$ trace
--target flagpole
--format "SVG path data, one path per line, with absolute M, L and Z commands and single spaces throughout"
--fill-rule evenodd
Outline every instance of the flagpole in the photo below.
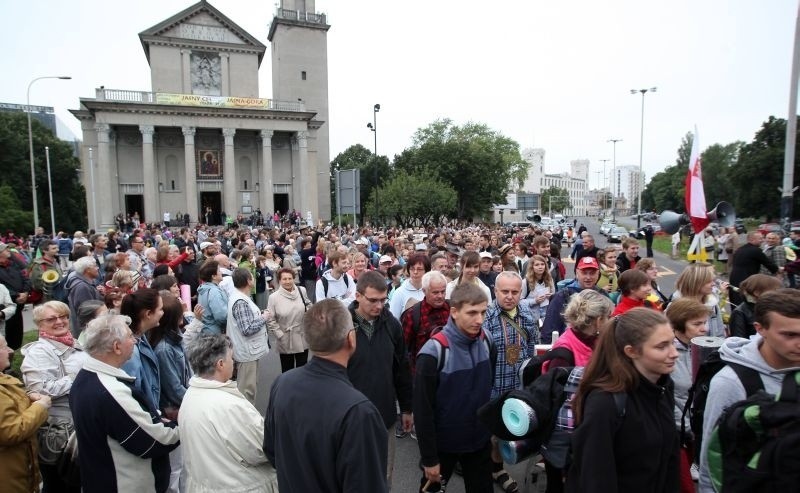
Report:
M 788 118 L 787 119 L 783 182 L 781 189 L 782 194 L 780 206 L 781 221 L 787 223 L 783 226 L 788 229 L 793 207 L 793 193 L 797 189 L 793 187 L 796 138 L 798 78 L 800 80 L 800 4 L 798 4 L 798 12 L 796 20 L 796 25 L 790 85 Z

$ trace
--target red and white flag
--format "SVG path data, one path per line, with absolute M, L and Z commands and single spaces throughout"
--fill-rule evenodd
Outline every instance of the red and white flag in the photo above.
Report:
M 689 163 L 688 172 L 685 181 L 685 207 L 692 224 L 694 232 L 697 234 L 703 231 L 708 225 L 710 221 L 707 217 L 706 203 L 702 177 L 702 171 L 699 141 L 697 129 L 695 128 Z

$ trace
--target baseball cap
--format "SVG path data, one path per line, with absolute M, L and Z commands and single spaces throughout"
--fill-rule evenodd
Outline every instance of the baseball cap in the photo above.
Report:
M 358 244 L 367 246 L 369 245 L 369 241 L 367 238 L 363 237 L 355 241 L 355 244 Z
M 201 251 L 206 249 L 207 247 L 215 245 L 213 244 L 215 243 L 205 241 L 207 242 L 201 242 L 200 245 L 200 249 Z
M 578 263 L 576 269 L 594 269 L 599 270 L 599 265 L 597 259 L 593 257 L 582 257 Z
M 486 258 L 487 259 L 492 259 L 493 257 L 491 253 L 489 252 L 484 251 L 479 253 L 479 257 L 482 259 Z
M 427 246 L 426 244 L 421 242 L 422 243 L 417 243 L 415 246 L 415 250 L 418 251 L 425 251 L 427 250 Z
M 391 262 L 393 261 L 391 256 L 386 255 L 382 255 L 379 259 L 379 263 Z

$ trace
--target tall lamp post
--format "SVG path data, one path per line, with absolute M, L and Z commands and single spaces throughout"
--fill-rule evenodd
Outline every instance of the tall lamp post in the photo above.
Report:
M 27 120 L 29 144 L 29 154 L 32 185 L 31 183 L 33 203 L 34 225 L 34 235 L 35 233 L 35 228 L 39 226 L 38 209 L 38 203 L 37 198 L 35 177 L 34 156 L 32 134 L 30 92 L 31 87 L 36 81 L 44 79 L 57 79 L 68 80 L 72 78 L 69 76 L 43 76 L 32 79 L 27 88 L 27 102 L 26 106 L 27 110 Z
M 606 198 L 605 192 L 603 192 L 606 182 L 606 163 L 611 160 L 607 159 L 602 159 L 599 161 L 603 162 L 603 172 L 602 170 L 603 175 L 601 176 L 603 176 L 600 188 L 602 195 L 603 200 L 602 201 L 604 212 L 605 214 Z
M 616 146 L 617 142 L 621 142 L 623 139 L 610 139 L 606 142 L 613 142 L 613 157 L 611 185 L 612 202 L 611 206 L 612 212 L 612 221 L 615 222 L 616 218 L 616 195 L 614 191 L 614 186 L 616 183 Z
M 380 104 L 375 104 L 373 108 L 373 122 L 366 125 L 373 132 L 374 138 L 374 149 L 375 169 L 374 173 L 375 189 L 375 223 L 377 224 L 379 211 L 378 200 L 378 173 L 377 150 L 377 114 L 381 108 Z
M 652 86 L 651 88 L 635 89 L 630 90 L 631 94 L 641 93 L 642 98 L 641 101 L 641 114 L 640 137 L 640 151 L 639 174 L 637 178 L 638 199 L 637 208 L 637 229 L 641 228 L 641 200 L 643 184 L 643 169 L 642 165 L 643 161 L 643 133 L 644 111 L 645 94 L 648 92 L 656 92 L 657 88 Z

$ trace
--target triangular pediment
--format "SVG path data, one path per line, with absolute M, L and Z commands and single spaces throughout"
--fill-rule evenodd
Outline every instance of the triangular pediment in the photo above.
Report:
M 259 65 L 266 49 L 265 45 L 259 41 L 210 4 L 204 0 L 195 4 L 139 34 L 146 55 L 149 62 L 149 44 L 155 42 L 162 42 L 167 40 L 189 46 L 197 46 L 206 47 L 215 45 L 249 49 L 259 53 Z

